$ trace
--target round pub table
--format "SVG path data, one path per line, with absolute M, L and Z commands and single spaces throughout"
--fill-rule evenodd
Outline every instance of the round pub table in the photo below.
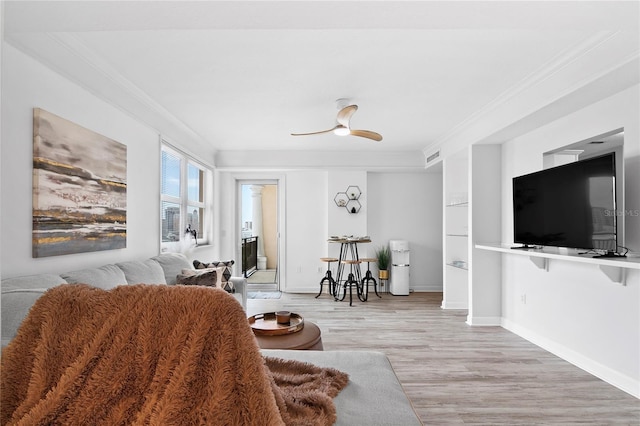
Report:
M 260 349 L 278 349 L 301 350 L 317 350 L 322 351 L 323 347 L 321 337 L 321 331 L 317 325 L 306 320 L 302 329 L 296 332 L 282 335 L 255 335 Z

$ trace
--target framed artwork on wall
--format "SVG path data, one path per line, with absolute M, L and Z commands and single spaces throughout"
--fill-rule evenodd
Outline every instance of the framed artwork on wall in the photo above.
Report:
M 39 108 L 34 108 L 33 123 L 33 177 L 32 254 L 34 258 L 126 248 L 127 167 L 127 146 Z

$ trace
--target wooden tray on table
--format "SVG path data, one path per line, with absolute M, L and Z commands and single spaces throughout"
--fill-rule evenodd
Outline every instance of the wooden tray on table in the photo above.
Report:
M 276 319 L 276 312 L 270 312 L 268 313 L 263 313 L 254 315 L 248 318 L 249 323 L 255 335 L 268 335 L 273 336 L 294 333 L 303 329 L 304 325 L 304 321 L 303 317 L 295 313 L 291 313 L 289 324 L 279 324 Z

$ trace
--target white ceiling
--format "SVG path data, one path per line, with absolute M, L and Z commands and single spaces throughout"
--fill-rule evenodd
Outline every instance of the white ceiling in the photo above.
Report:
M 138 1 L 113 2 L 5 1 L 5 40 L 161 131 L 167 137 L 192 148 L 228 151 L 257 150 L 359 151 L 405 152 L 420 156 L 446 144 L 455 146 L 472 141 L 499 142 L 638 82 L 639 30 L 638 2 L 410 1 Z M 360 106 L 351 123 L 353 128 L 372 130 L 384 135 L 382 142 L 330 134 L 294 138 L 290 133 L 324 130 L 334 126 L 337 98 L 347 98 Z

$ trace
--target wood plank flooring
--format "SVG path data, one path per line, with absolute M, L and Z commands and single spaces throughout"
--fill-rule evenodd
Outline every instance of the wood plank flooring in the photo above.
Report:
M 482 424 L 487 425 L 587 424 L 606 425 L 640 425 L 640 400 L 618 389 L 500 327 L 471 327 L 466 324 L 466 311 L 440 309 L 442 293 L 413 293 L 409 296 L 393 296 L 385 294 L 381 300 L 371 294 L 367 303 L 358 301 L 350 308 L 348 301 L 336 302 L 326 293 L 315 300 L 315 294 L 284 294 L 277 300 L 248 300 L 247 311 L 249 315 L 283 309 L 298 313 L 321 328 L 324 350 L 377 350 L 386 353 L 424 425 Z

